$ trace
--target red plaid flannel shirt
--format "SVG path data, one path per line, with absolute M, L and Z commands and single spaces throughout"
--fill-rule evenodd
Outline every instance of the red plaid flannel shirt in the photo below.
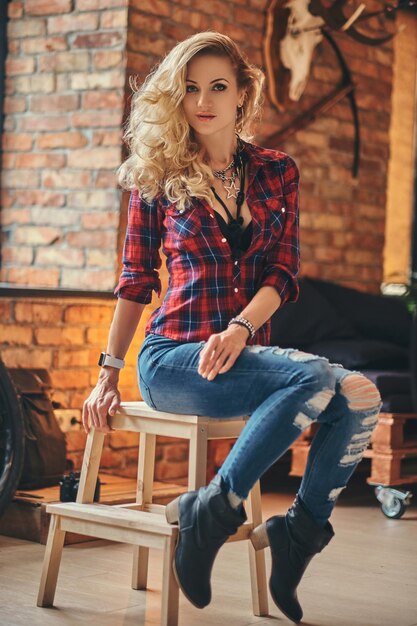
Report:
M 153 311 L 146 325 L 145 334 L 152 333 L 161 334 L 178 341 L 197 342 L 208 339 L 210 335 L 225 330 L 230 319 L 242 311 L 262 286 L 269 285 L 275 287 L 282 299 L 282 303 L 296 300 L 299 292 L 297 277 L 299 266 L 299 229 L 298 206 L 299 170 L 294 160 L 283 152 L 263 148 L 244 141 L 244 157 L 248 163 L 248 184 L 246 199 L 252 216 L 253 232 L 251 244 L 238 261 L 233 259 L 228 242 L 222 234 L 213 210 L 206 201 L 194 197 L 188 208 L 180 212 L 176 205 L 159 196 L 148 204 L 135 189 L 130 195 L 128 219 L 123 255 L 123 267 L 115 293 L 118 297 L 146 304 L 151 302 L 153 289 L 160 297 L 161 287 L 158 270 L 161 266 L 160 245 L 165 256 L 169 278 L 168 289 L 161 305 Z M 270 345 L 270 319 L 258 329 L 250 344 Z

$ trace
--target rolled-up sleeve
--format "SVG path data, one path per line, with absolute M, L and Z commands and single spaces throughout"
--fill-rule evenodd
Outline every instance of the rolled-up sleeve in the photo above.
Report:
M 122 270 L 114 293 L 117 297 L 145 304 L 151 303 L 153 290 L 160 296 L 161 292 L 161 283 L 158 271 L 162 263 L 159 251 L 161 240 L 161 225 L 157 198 L 149 203 L 142 198 L 137 190 L 133 190 L 130 196 L 128 210 L 128 220 L 124 244 L 122 260 Z
M 300 263 L 299 234 L 299 183 L 300 175 L 299 170 L 295 162 L 291 157 L 287 156 L 287 162 L 283 177 L 283 206 L 285 210 L 285 223 L 281 234 L 272 249 L 267 253 L 260 287 L 268 285 L 275 287 L 282 299 L 281 306 L 286 302 L 295 302 L 299 294 L 298 275 Z

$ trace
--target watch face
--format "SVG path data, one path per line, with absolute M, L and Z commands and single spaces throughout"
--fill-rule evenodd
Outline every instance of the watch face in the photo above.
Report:
M 98 365 L 102 366 L 104 363 L 106 355 L 106 353 L 101 353 L 99 358 Z

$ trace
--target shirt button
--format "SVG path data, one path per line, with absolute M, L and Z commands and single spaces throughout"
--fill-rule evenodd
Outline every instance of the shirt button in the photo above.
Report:
M 233 262 L 235 263 L 233 264 L 238 265 L 238 261 L 237 260 Z
M 226 242 L 228 240 L 226 238 L 222 238 L 221 240 L 222 242 Z
M 284 208 L 286 207 L 282 207 L 281 210 L 282 213 L 284 213 L 286 209 Z
M 211 216 L 209 217 L 214 218 L 214 215 L 212 214 L 209 215 Z
M 238 293 L 236 292 L 238 292 L 238 288 L 234 288 L 234 292 Z

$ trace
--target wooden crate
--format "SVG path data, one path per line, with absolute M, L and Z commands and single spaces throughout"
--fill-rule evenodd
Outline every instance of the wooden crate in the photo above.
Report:
M 41 489 L 22 491 L 17 491 L 12 501 L 0 521 L 0 534 L 46 544 L 49 525 L 50 515 L 45 512 L 47 504 L 59 502 L 59 486 Z M 100 503 L 107 504 L 135 503 L 136 491 L 136 479 L 117 476 L 100 471 L 99 475 L 101 484 L 100 497 Z M 154 502 L 158 504 L 166 504 L 187 489 L 184 485 L 154 482 Z M 95 540 L 89 537 L 72 533 L 66 533 L 65 544 L 78 543 Z
M 367 478 L 368 484 L 390 486 L 417 483 L 417 474 L 404 474 L 402 462 L 406 459 L 417 458 L 417 414 L 379 413 L 378 424 L 373 433 L 370 446 L 363 456 L 371 459 L 371 476 Z M 303 476 L 312 439 L 319 428 L 319 424 L 313 424 L 310 428 L 303 432 L 292 447 L 292 455 L 290 475 L 295 476 Z

